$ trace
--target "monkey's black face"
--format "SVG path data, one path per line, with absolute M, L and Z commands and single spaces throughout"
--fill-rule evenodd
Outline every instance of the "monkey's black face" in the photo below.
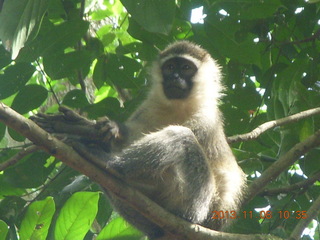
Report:
M 168 99 L 183 99 L 187 97 L 190 93 L 193 86 L 193 79 L 198 69 L 194 63 L 186 59 L 180 57 L 176 57 L 170 59 L 163 63 L 161 70 L 162 70 L 163 84 L 162 82 L 164 93 Z

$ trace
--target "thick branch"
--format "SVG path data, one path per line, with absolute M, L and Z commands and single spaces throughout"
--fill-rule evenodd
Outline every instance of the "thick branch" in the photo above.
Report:
M 252 140 L 258 138 L 261 134 L 270 129 L 275 127 L 284 125 L 289 123 L 293 123 L 298 121 L 315 115 L 320 114 L 320 108 L 316 108 L 308 110 L 280 119 L 267 122 L 259 126 L 250 132 L 245 134 L 242 134 L 230 137 L 227 138 L 229 144 L 241 141 L 247 141 Z
M 320 129 L 316 133 L 305 140 L 297 144 L 285 154 L 281 157 L 273 164 L 263 172 L 261 176 L 252 183 L 249 188 L 248 194 L 245 202 L 249 201 L 262 191 L 269 182 L 274 179 L 278 176 L 287 168 L 291 165 L 302 156 L 312 149 L 316 147 L 320 146 Z
M 23 117 L 4 104 L 0 103 L 0 121 L 12 128 L 27 138 L 45 151 L 61 160 L 69 166 L 87 176 L 91 179 L 110 191 L 120 199 L 128 204 L 152 221 L 173 235 L 180 236 L 175 239 L 206 240 L 212 239 L 219 240 L 238 240 L 245 239 L 249 240 L 280 239 L 267 235 L 247 235 L 224 233 L 211 230 L 198 225 L 187 222 L 166 211 L 139 192 L 129 187 L 119 180 L 114 177 L 110 174 L 106 174 L 107 171 L 99 168 L 79 155 L 74 149 L 53 137 L 35 124 L 34 122 Z

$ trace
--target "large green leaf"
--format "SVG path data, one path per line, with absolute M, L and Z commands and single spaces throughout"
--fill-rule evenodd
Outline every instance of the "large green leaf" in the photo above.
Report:
M 114 239 L 131 240 L 140 240 L 143 235 L 142 233 L 137 230 L 129 224 L 122 218 L 118 217 L 118 218 L 114 219 L 108 223 L 108 225 L 102 229 L 102 230 L 97 237 L 97 240 L 110 240 Z
M 311 151 L 303 158 L 299 160 L 299 164 L 305 175 L 309 177 L 310 176 L 312 176 L 312 174 L 317 173 L 319 170 L 320 172 L 320 166 L 319 161 L 320 151 L 319 149 L 315 149 Z
M 27 81 L 29 80 L 33 73 L 34 73 L 35 69 L 31 64 L 27 63 L 18 63 L 16 64 L 11 66 L 7 68 L 4 72 L 4 74 L 0 74 L 0 99 L 3 99 L 8 97 L 19 91 L 22 87 L 23 88 Z
M 106 57 L 104 56 L 100 56 L 102 57 L 99 57 L 95 66 L 93 74 L 93 81 L 96 87 L 99 89 L 104 85 L 104 81 L 105 83 L 107 78 L 106 65 Z
M 6 129 L 6 125 L 5 125 L 2 123 L 0 123 L 0 143 L 3 138 L 5 134 Z
M 83 90 L 75 89 L 70 91 L 69 91 L 64 98 L 62 104 L 73 108 L 77 108 L 79 109 L 89 105 L 89 103 Z
M 168 34 L 171 30 L 175 15 L 176 8 L 175 7 L 175 0 L 165 0 L 167 1 L 159 0 L 139 0 L 135 1 L 129 0 L 121 0 L 121 1 L 133 18 L 146 30 L 150 32 L 157 33 Z
M 58 25 L 54 25 L 50 22 L 48 20 L 43 23 L 38 36 L 33 41 L 28 44 L 21 50 L 19 55 L 16 61 L 34 61 L 37 57 L 42 56 L 46 56 L 57 55 L 57 53 L 63 53 L 64 49 L 68 47 L 73 47 L 85 34 L 89 26 L 89 23 L 79 19 L 64 22 Z
M 137 87 L 137 83 L 135 81 L 135 77 L 137 73 L 141 68 L 141 66 L 138 62 L 133 59 L 124 56 L 120 57 L 116 56 L 118 55 L 110 54 L 107 59 L 105 66 L 105 68 L 101 69 L 101 71 L 105 71 L 104 75 L 106 75 L 110 84 L 124 88 L 135 88 Z
M 273 17 L 275 13 L 278 9 L 279 8 L 283 6 L 280 0 L 269 0 L 265 1 L 247 0 L 220 0 L 219 8 L 220 7 L 221 7 L 225 10 L 232 16 L 236 16 L 241 19 L 260 19 L 269 17 Z
M 46 240 L 53 215 L 55 211 L 55 205 L 54 201 L 52 197 L 48 197 L 41 201 L 37 201 L 32 203 L 28 208 L 26 213 L 22 221 L 20 229 L 20 233 L 21 239 L 44 240 Z
M 53 54 L 45 56 L 43 62 L 46 73 L 53 79 L 58 79 L 76 76 L 78 71 L 81 71 L 84 78 L 88 73 L 90 66 L 92 60 L 89 52 L 84 50 L 81 51 L 76 51 L 64 54 Z
M 204 26 L 209 39 L 211 44 L 216 47 L 217 51 L 219 51 L 221 55 L 232 59 L 237 60 L 245 64 L 254 64 L 261 67 L 260 45 L 253 43 L 253 36 L 249 36 L 241 41 L 237 41 L 236 33 L 240 33 L 238 32 L 241 31 L 239 23 L 233 19 L 227 19 L 220 21 L 216 16 L 210 15 L 207 20 Z
M 161 44 L 163 45 L 163 47 L 173 40 L 172 36 L 168 36 L 160 33 L 157 33 L 155 34 L 148 31 L 144 28 L 142 28 L 136 20 L 132 18 L 129 19 L 130 25 L 129 23 L 128 33 L 133 37 L 137 39 L 141 40 L 146 43 L 151 43 L 156 45 Z
M 46 162 L 49 157 L 49 155 L 43 152 L 36 152 L 27 156 L 22 160 L 19 161 L 22 163 L 17 164 L 13 167 L 5 170 L 4 173 L 4 182 L 11 186 L 23 188 L 34 188 L 38 187 L 45 182 L 49 174 L 52 170 L 53 166 L 52 165 L 48 167 L 45 166 Z
M 4 221 L 0 220 L 0 240 L 5 240 L 8 232 L 9 231 L 9 227 L 8 226 Z
M 46 99 L 48 95 L 48 91 L 43 87 L 39 85 L 31 84 L 33 85 L 27 85 L 23 88 L 22 88 L 14 99 L 11 107 L 18 112 L 22 114 L 24 114 L 28 112 L 41 106 Z
M 8 65 L 11 61 L 10 53 L 9 52 L 5 50 L 4 46 L 0 45 L 0 69 Z
M 98 202 L 99 198 L 99 192 L 79 192 L 72 195 L 65 204 L 61 210 L 56 223 L 55 232 L 55 239 L 62 239 L 83 240 L 86 234 L 90 228 L 97 213 Z
M 11 0 L 9 1 L 5 1 L 2 11 L 0 13 L 0 22 L 3 24 L 0 24 L 0 37 L 3 42 L 8 44 L 12 46 L 12 58 L 15 58 L 30 36 L 35 27 L 39 25 L 41 19 L 47 8 L 48 0 Z
M 119 100 L 115 98 L 111 97 L 107 97 L 99 102 L 92 105 L 90 105 L 84 108 L 84 112 L 85 110 L 88 114 L 88 117 L 94 119 L 96 119 L 103 116 L 107 116 L 115 120 L 117 116 L 118 117 L 120 112 L 123 110 L 120 106 Z

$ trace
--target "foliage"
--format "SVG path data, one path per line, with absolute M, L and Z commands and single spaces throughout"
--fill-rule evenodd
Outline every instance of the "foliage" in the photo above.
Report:
M 320 98 L 320 20 L 319 1 L 287 0 L 256 1 L 252 0 L 182 0 L 178 1 L 144 0 L 133 1 L 127 0 L 5 0 L 0 15 L 0 100 L 28 118 L 38 112 L 56 113 L 59 103 L 79 110 L 92 119 L 106 115 L 113 119 L 124 121 L 142 100 L 148 84 L 146 67 L 155 57 L 158 51 L 174 40 L 189 39 L 201 45 L 209 51 L 222 67 L 226 89 L 221 105 L 225 118 L 226 134 L 231 135 L 248 132 L 266 121 L 280 118 L 319 106 Z M 115 215 L 104 196 L 99 196 L 98 186 L 45 153 L 33 153 L 0 172 L 0 239 L 43 239 L 78 239 L 92 239 L 94 234 L 100 239 L 138 239 L 142 236 Z M 240 214 L 242 219 L 232 231 L 239 233 L 268 233 L 287 238 L 299 220 L 298 214 L 307 210 L 320 193 L 319 182 L 312 185 L 275 195 L 259 195 L 246 206 Z M 314 133 L 320 126 L 319 117 L 313 117 L 296 123 L 272 130 L 264 134 L 256 141 L 237 143 L 232 146 L 241 166 L 248 176 L 249 183 L 259 176 L 268 166 L 294 146 Z M 313 149 L 268 185 L 268 188 L 279 188 L 300 182 L 320 171 L 320 149 Z M 29 143 L 17 133 L 0 123 L 0 164 L 9 160 Z M 190 23 L 191 10 L 203 7 L 202 23 Z M 254 209 L 269 207 L 273 217 L 260 218 L 261 214 Z M 291 214 L 288 218 L 282 215 L 286 210 Z M 319 240 L 319 230 L 312 236 Z M 309 228 L 318 227 L 316 220 Z M 304 239 L 311 239 L 307 234 Z

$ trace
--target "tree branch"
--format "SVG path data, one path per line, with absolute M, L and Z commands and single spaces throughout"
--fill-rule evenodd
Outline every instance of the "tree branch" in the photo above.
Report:
M 307 212 L 307 218 L 303 219 L 300 220 L 292 232 L 289 239 L 287 240 L 297 240 L 301 239 L 301 236 L 304 230 L 309 224 L 312 220 L 318 216 L 320 212 L 320 196 L 319 196 L 309 209 Z
M 248 193 L 244 202 L 247 202 L 251 200 L 258 194 L 263 191 L 263 190 L 267 184 L 278 176 L 287 168 L 291 165 L 302 156 L 309 151 L 314 148 L 320 146 L 320 129 L 315 134 L 311 136 L 302 142 L 297 144 L 262 173 L 262 175 L 251 184 L 249 188 Z
M 305 180 L 291 185 L 279 188 L 269 189 L 264 190 L 261 194 L 262 195 L 268 195 L 268 196 L 272 195 L 276 195 L 282 193 L 289 193 L 298 190 L 300 191 L 308 187 L 317 181 L 320 181 L 320 172 L 317 172 L 317 173 Z
M 175 239 L 198 240 L 208 240 L 212 239 L 219 240 L 254 240 L 281 239 L 276 237 L 271 237 L 268 235 L 250 235 L 223 233 L 205 228 L 199 225 L 193 224 L 179 218 L 168 212 L 135 189 L 129 187 L 120 180 L 113 176 L 105 169 L 101 169 L 81 156 L 71 147 L 60 141 L 39 127 L 32 121 L 25 118 L 7 106 L 0 102 L 0 121 L 12 128 L 27 138 L 48 153 L 58 158 L 72 168 L 80 172 L 99 184 L 104 188 L 111 192 L 122 201 L 131 206 L 153 222 L 175 237 Z
M 315 115 L 320 114 L 320 108 L 313 108 L 315 109 L 310 109 L 290 116 L 276 120 L 271 121 L 264 123 L 256 128 L 250 132 L 249 133 L 232 136 L 227 138 L 229 144 L 241 141 L 247 141 L 252 140 L 258 138 L 261 134 L 270 129 L 275 127 L 284 125 L 289 123 L 293 123 L 298 121 Z

